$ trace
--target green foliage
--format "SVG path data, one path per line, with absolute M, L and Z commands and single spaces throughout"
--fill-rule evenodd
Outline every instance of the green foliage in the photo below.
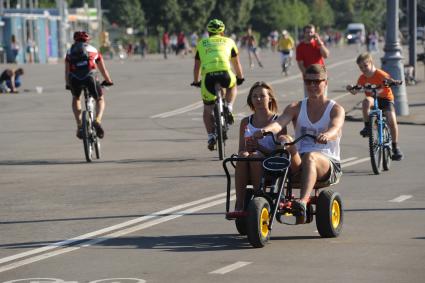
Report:
M 333 11 L 328 2 L 329 1 L 323 0 L 314 0 L 312 4 L 312 9 L 313 13 L 311 13 L 312 19 L 312 24 L 323 27 L 329 26 L 333 26 L 334 24 L 334 15 Z
M 109 11 L 105 14 L 107 18 L 111 23 L 115 23 L 124 28 L 128 27 L 132 27 L 136 30 L 142 30 L 144 23 L 144 14 L 140 4 L 139 0 L 116 0 L 112 1 L 103 1 L 101 6 Z
M 181 22 L 181 18 L 180 8 L 177 0 L 158 0 L 154 1 L 150 0 L 140 0 L 143 9 L 145 13 L 147 23 L 149 27 L 153 27 L 154 32 L 157 32 L 159 26 L 165 30 L 170 31 L 176 31 L 180 29 L 179 24 Z
M 217 0 L 215 7 L 210 16 L 209 19 L 215 18 L 222 19 L 226 26 L 226 32 L 233 32 L 237 33 L 245 30 L 249 20 L 251 11 L 254 5 L 254 0 Z
M 179 24 L 180 30 L 186 32 L 199 31 L 203 31 L 209 19 L 209 17 L 216 3 L 216 0 L 199 0 L 195 1 L 191 0 L 178 0 L 181 17 Z

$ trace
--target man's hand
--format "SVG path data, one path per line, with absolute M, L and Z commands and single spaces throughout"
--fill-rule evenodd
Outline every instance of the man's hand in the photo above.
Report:
M 243 78 L 238 78 L 237 76 L 237 84 L 238 86 L 242 84 L 243 83 L 245 79 Z
M 66 85 L 65 88 L 67 90 L 71 90 L 70 86 L 68 85 Z
M 316 143 L 324 144 L 328 144 L 327 143 L 330 139 L 326 133 L 321 133 L 316 136 Z

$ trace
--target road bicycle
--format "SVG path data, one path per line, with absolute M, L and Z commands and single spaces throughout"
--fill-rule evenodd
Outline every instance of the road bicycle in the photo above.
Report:
M 311 138 L 316 139 L 315 135 L 306 134 L 301 136 L 292 142 L 282 144 L 283 147 L 275 150 L 268 157 L 260 158 L 232 157 L 228 158 L 223 161 L 223 167 L 226 174 L 227 182 L 226 209 L 226 219 L 235 221 L 236 228 L 240 235 L 247 235 L 248 240 L 252 246 L 257 248 L 262 247 L 269 241 L 275 218 L 279 223 L 291 225 L 303 224 L 301 220 L 293 206 L 295 199 L 293 193 L 293 189 L 300 188 L 300 184 L 295 183 L 292 178 L 290 167 L 291 161 L 291 155 L 285 148 L 296 143 L 305 138 Z M 311 223 L 315 215 L 317 229 L 320 235 L 325 238 L 338 237 L 342 231 L 343 225 L 343 204 L 340 194 L 324 187 L 335 185 L 317 181 L 315 185 L 314 192 L 307 203 L 305 223 Z M 228 217 L 230 207 L 231 189 L 231 177 L 227 165 L 229 162 L 235 167 L 234 162 L 254 162 L 256 161 L 262 162 L 263 173 L 261 179 L 259 188 L 255 189 L 247 187 L 246 189 L 244 207 L 244 213 L 237 217 Z M 295 216 L 296 220 L 295 224 L 281 221 L 289 216 Z M 272 135 L 276 145 L 282 145 L 276 142 L 272 133 L 265 133 L 265 135 Z
M 223 96 L 223 88 L 219 82 L 214 84 L 215 93 L 216 97 L 213 114 L 214 118 L 214 126 L 215 132 L 217 139 L 216 144 L 216 148 L 218 151 L 219 156 L 219 160 L 223 160 L 225 156 L 225 151 L 226 141 L 228 138 L 228 134 L 229 126 L 233 123 L 232 118 L 227 106 L 227 103 Z M 195 82 L 190 85 L 197 87 L 201 87 L 201 82 L 195 83 Z
M 84 85 L 83 90 L 85 104 L 84 102 L 85 108 L 82 113 L 82 138 L 84 149 L 85 157 L 87 162 L 92 162 L 93 158 L 93 152 L 95 153 L 96 159 L 101 159 L 101 148 L 100 139 L 97 135 L 96 130 L 94 126 L 95 116 L 95 112 L 96 100 L 88 90 L 88 88 Z M 101 83 L 101 87 L 112 86 L 113 84 L 104 81 Z
M 388 80 L 384 80 L 382 85 L 371 84 L 347 86 L 347 90 L 368 91 L 372 92 L 374 103 L 369 113 L 369 126 L 368 130 L 369 142 L 369 153 L 373 172 L 376 175 L 380 174 L 382 170 L 386 171 L 390 170 L 392 155 L 392 138 L 388 123 L 387 123 L 386 119 L 378 105 L 378 90 L 384 87 L 399 86 L 403 81 Z

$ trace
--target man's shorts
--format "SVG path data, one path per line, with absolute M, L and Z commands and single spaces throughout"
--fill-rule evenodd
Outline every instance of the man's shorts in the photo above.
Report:
M 71 89 L 71 92 L 73 96 L 78 98 L 82 95 L 81 94 L 83 87 L 87 87 L 88 92 L 90 93 L 92 97 L 96 99 L 100 98 L 103 94 L 103 92 L 100 83 L 96 78 L 94 75 L 89 75 L 83 79 L 79 79 L 71 75 L 70 74 L 69 81 L 69 85 Z
M 221 71 L 208 73 L 203 76 L 201 84 L 201 93 L 202 99 L 205 105 L 210 105 L 214 104 L 216 99 L 215 90 L 215 84 L 218 83 L 220 84 L 222 88 L 231 88 L 235 86 L 236 82 L 236 77 L 230 69 L 229 71 Z
M 317 180 L 316 183 L 320 187 L 325 187 L 336 184 L 338 183 L 342 175 L 342 171 L 340 163 L 334 160 L 330 159 L 329 158 L 330 166 L 330 170 L 329 175 L 326 179 L 322 180 Z M 292 178 L 293 182 L 299 185 L 300 185 L 301 181 L 301 170 L 297 172 L 292 176 Z
M 394 102 L 390 100 L 381 98 L 378 97 L 378 108 L 385 112 L 395 112 Z

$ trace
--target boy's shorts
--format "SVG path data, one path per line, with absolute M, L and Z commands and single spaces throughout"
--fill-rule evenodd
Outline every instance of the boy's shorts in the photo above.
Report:
M 381 98 L 378 97 L 378 105 L 379 109 L 380 109 L 385 112 L 395 112 L 394 102 L 390 100 Z

